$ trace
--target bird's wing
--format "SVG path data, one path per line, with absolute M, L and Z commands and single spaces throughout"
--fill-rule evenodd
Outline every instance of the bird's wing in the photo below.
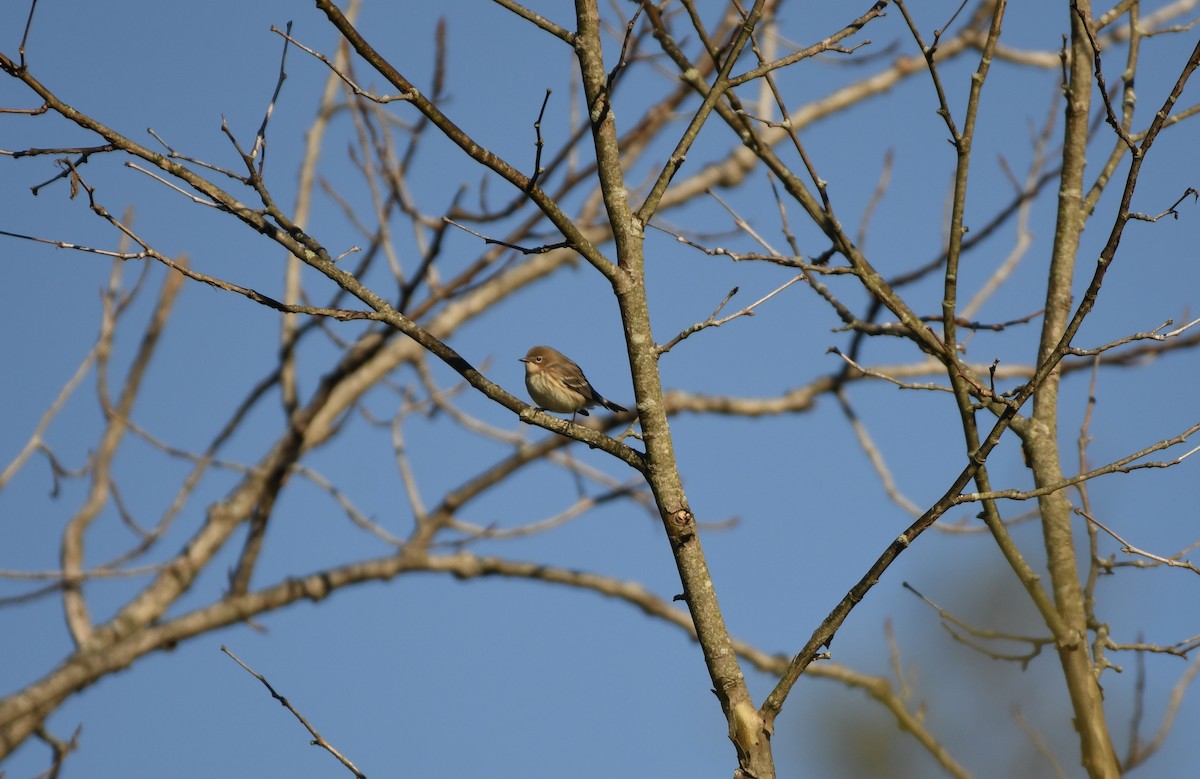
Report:
M 576 391 L 588 398 L 593 398 L 598 395 L 581 371 L 564 377 L 563 382 L 567 387 Z

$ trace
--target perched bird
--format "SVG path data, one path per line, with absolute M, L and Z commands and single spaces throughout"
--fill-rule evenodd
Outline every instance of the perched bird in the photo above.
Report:
M 586 408 L 599 405 L 615 412 L 623 412 L 628 410 L 600 395 L 591 385 L 578 365 L 553 348 L 546 346 L 533 346 L 520 361 L 525 363 L 525 383 L 532 400 L 543 410 L 564 413 L 568 412 L 588 415 Z

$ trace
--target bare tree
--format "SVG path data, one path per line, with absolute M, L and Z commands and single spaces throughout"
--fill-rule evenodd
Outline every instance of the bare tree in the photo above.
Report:
M 777 3 L 578 3 L 547 15 L 501 0 L 476 19 L 452 10 L 434 30 L 433 65 L 413 60 L 402 33 L 359 23 L 358 3 L 315 2 L 337 44 L 322 47 L 311 22 L 271 28 L 282 52 L 272 96 L 252 136 L 223 120 L 224 157 L 202 157 L 157 127 L 145 134 L 39 74 L 44 10 L 31 3 L 19 48 L 0 57 L 9 82 L 3 121 L 13 132 L 75 140 L 6 147 L 5 189 L 59 197 L 54 235 L 0 223 L 9 247 L 66 249 L 112 263 L 93 346 L 36 420 L 11 413 L 0 491 L 52 478 L 41 526 L 54 522 L 58 564 L 47 570 L 5 557 L 6 607 L 29 604 L 65 618 L 68 644 L 47 649 L 56 664 L 15 682 L 0 703 L 0 757 L 37 735 L 50 746 L 55 775 L 86 732 L 55 737 L 45 725 L 77 693 L 159 651 L 341 590 L 418 573 L 521 579 L 602 593 L 688 634 L 701 652 L 671 656 L 637 645 L 643 664 L 703 664 L 732 746 L 727 771 L 760 779 L 777 775 L 780 713 L 800 707 L 802 675 L 865 691 L 945 774 L 987 773 L 962 742 L 937 730 L 890 630 L 877 655 L 894 670 L 881 676 L 838 662 L 834 639 L 882 581 L 899 587 L 896 560 L 942 528 L 951 546 L 989 537 L 988 566 L 1038 618 L 1028 630 L 1003 629 L 944 586 L 907 585 L 919 617 L 1009 673 L 1056 658 L 1061 697 L 1055 716 L 1022 707 L 1008 726 L 1061 775 L 1072 760 L 1090 777 L 1114 777 L 1140 765 L 1162 748 L 1198 663 L 1173 671 L 1160 729 L 1144 738 L 1145 664 L 1190 658 L 1198 632 L 1137 638 L 1139 608 L 1121 611 L 1097 582 L 1126 568 L 1167 568 L 1166 597 L 1190 598 L 1194 534 L 1169 550 L 1139 540 L 1159 518 L 1130 523 L 1092 492 L 1100 477 L 1169 468 L 1120 482 L 1136 495 L 1164 490 L 1170 474 L 1187 473 L 1196 415 L 1160 407 L 1140 438 L 1091 448 L 1097 398 L 1122 377 L 1195 391 L 1185 359 L 1200 340 L 1194 321 L 1170 319 L 1187 306 L 1190 240 L 1168 227 L 1194 223 L 1195 186 L 1147 176 L 1180 167 L 1196 106 L 1181 99 L 1200 57 L 1187 43 L 1195 0 L 1095 9 L 1082 0 L 1018 12 L 995 0 L 930 11 L 899 2 L 816 10 Z M 657 517 L 675 566 L 670 592 L 533 553 L 583 516 L 611 507 Z M 225 309 L 279 316 L 273 358 L 253 355 L 257 376 L 168 357 L 201 391 L 182 405 L 153 384 L 168 327 L 213 328 Z M 577 359 L 606 396 L 620 391 L 604 345 L 624 344 L 635 409 L 564 419 L 524 403 L 516 362 L 534 333 Z M 762 588 L 750 610 L 717 603 L 728 573 L 709 561 L 702 538 L 750 538 L 741 569 L 780 552 L 798 570 L 828 557 L 816 529 L 848 524 L 856 563 L 838 562 L 841 580 L 789 591 Z M 688 498 L 681 462 L 708 461 L 707 472 L 732 474 L 742 462 L 792 461 L 795 478 L 759 490 L 728 476 L 697 487 L 775 523 L 758 535 Z M 792 430 L 786 448 L 749 419 L 813 418 L 845 419 L 864 461 L 824 471 L 830 442 Z M 319 495 L 348 521 L 315 544 L 316 566 L 294 558 L 287 527 L 300 502 Z M 502 24 L 522 29 L 502 46 L 513 58 L 473 59 L 447 42 L 448 28 Z M 354 775 L 370 763 L 320 736 L 338 712 L 299 711 L 260 666 L 258 677 Z M 293 189 L 277 110 L 315 98 Z M 1113 290 L 1113 269 L 1136 261 L 1158 284 L 1154 309 Z M 701 444 L 678 431 L 720 416 L 741 420 L 740 440 Z M 97 388 L 99 424 L 56 425 L 91 375 Z M 799 636 L 794 646 L 735 639 L 726 621 Z M 180 297 L 198 282 L 220 291 L 205 313 L 178 314 Z M 1124 655 L 1142 669 L 1121 704 L 1105 699 Z M 1012 27 L 1053 29 L 1061 50 L 1008 42 Z M 869 528 L 854 517 L 867 484 L 890 522 Z M 91 243 L 69 236 L 82 205 L 107 231 Z M 367 496 L 353 472 L 381 467 L 394 488 Z M 471 78 L 506 84 L 503 113 L 485 105 Z M 1050 715 L 1074 724 L 1073 744 L 1051 737 Z M 797 627 L 797 601 L 826 615 Z M 522 148 L 492 124 L 527 127 Z M 771 688 L 756 698 L 746 678 L 748 667 Z M 898 115 L 891 93 L 904 87 L 911 114 Z M 879 161 L 877 177 L 854 181 L 865 160 Z M 654 711 L 630 711 L 639 728 L 655 727 Z M 1118 404 L 1144 413 L 1151 390 Z M 337 144 L 349 144 L 349 160 L 322 161 Z M 954 690 L 955 667 L 942 667 L 941 689 Z M 676 363 L 693 384 L 663 380 Z M 590 318 L 605 297 L 618 316 Z M 130 470 L 130 448 L 152 465 Z M 113 197 L 131 179 L 141 195 Z M 304 72 L 301 98 L 286 78 Z M 1046 117 L 1014 143 L 1030 116 Z

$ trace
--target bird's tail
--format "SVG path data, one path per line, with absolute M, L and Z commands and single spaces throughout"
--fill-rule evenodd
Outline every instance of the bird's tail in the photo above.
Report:
M 600 404 L 611 411 L 616 412 L 626 412 L 627 409 L 599 395 L 597 399 Z

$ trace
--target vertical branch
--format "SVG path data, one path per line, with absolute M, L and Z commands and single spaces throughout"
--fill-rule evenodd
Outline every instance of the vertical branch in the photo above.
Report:
M 1038 497 L 1054 603 L 1061 619 L 1061 628 L 1055 636 L 1080 740 L 1082 762 L 1090 777 L 1118 777 L 1120 769 L 1105 718 L 1102 695 L 1088 650 L 1086 613 L 1077 563 L 1070 503 L 1063 490 Z M 1071 24 L 1071 43 L 1068 51 L 1064 137 L 1055 235 L 1049 272 L 1038 360 L 1040 365 L 1051 359 L 1067 332 L 1076 258 L 1087 215 L 1081 205 L 1092 88 L 1090 29 L 1091 12 L 1089 0 L 1075 0 L 1068 11 Z M 1037 487 L 1063 480 L 1058 441 L 1058 397 L 1061 375 L 1058 367 L 1047 375 L 1033 395 L 1032 425 L 1023 442 Z
M 927 47 L 902 2 L 897 3 L 923 51 L 938 94 L 941 114 L 951 134 L 957 157 L 943 295 L 943 337 L 948 354 L 957 353 L 956 325 L 958 316 L 957 297 L 959 263 L 963 249 L 964 219 L 969 164 L 981 91 L 998 41 L 1006 5 L 1005 0 L 996 3 L 980 63 L 972 78 L 963 130 L 959 132 L 951 114 L 933 58 L 934 47 Z M 1040 578 L 1026 560 L 1011 537 L 994 500 L 985 500 L 980 515 L 1000 551 L 1048 626 L 1056 636 L 1065 633 L 1066 626 L 1041 583 Z M 958 408 L 968 454 L 977 457 L 983 451 L 974 412 L 971 390 L 965 377 L 954 365 L 948 365 L 948 373 Z M 991 492 L 991 480 L 986 466 L 982 462 L 972 478 L 980 492 Z M 1018 422 L 1015 427 L 1024 427 Z
M 694 115 L 642 205 L 636 213 L 640 224 L 646 224 L 657 209 L 674 175 L 683 163 L 688 152 L 711 113 L 730 87 L 729 77 L 736 60 L 751 38 L 751 33 L 761 16 L 765 0 L 758 0 L 737 29 L 737 33 L 725 61 L 721 63 L 714 84 L 704 94 L 703 102 Z
M 90 462 L 91 484 L 86 500 L 67 525 L 62 538 L 61 559 L 64 580 L 63 603 L 66 620 L 73 639 L 77 645 L 85 644 L 92 636 L 92 625 L 82 589 L 81 577 L 83 566 L 85 532 L 108 501 L 112 459 L 127 429 L 127 422 L 147 367 L 154 352 L 184 278 L 181 273 L 167 272 L 158 300 L 127 375 L 116 405 L 106 409 L 107 424 Z M 102 364 L 108 361 L 117 314 L 115 309 L 119 269 L 116 265 L 110 285 L 110 295 L 102 328 L 101 341 L 104 345 L 98 351 L 97 361 Z M 103 371 L 98 371 L 98 381 L 103 384 Z
M 341 40 L 334 58 L 332 69 L 326 80 L 316 117 L 306 133 L 305 151 L 301 163 L 293 220 L 298 226 L 307 227 L 311 209 L 317 163 L 320 157 L 323 140 L 334 112 L 341 82 L 338 73 L 345 70 L 349 56 L 349 45 Z M 295 371 L 295 356 L 293 349 L 297 335 L 297 320 L 295 314 L 283 313 L 281 320 L 281 391 L 285 412 L 290 415 L 298 406 Z M 289 253 L 286 259 L 284 278 L 284 302 L 293 305 L 301 302 L 300 280 L 301 262 L 295 255 Z M 346 11 L 347 18 L 352 24 L 356 19 L 362 0 L 351 0 Z
M 603 63 L 598 9 L 595 0 L 576 0 L 577 32 L 575 43 L 592 130 L 602 195 L 612 227 L 619 266 L 609 275 L 620 308 L 640 421 L 646 447 L 646 477 L 652 491 L 674 556 L 684 593 L 713 686 L 728 724 L 728 735 L 736 747 L 742 772 L 758 779 L 769 779 L 775 775 L 768 728 L 751 699 L 724 619 L 678 470 L 663 394 L 644 281 L 644 218 L 652 213 L 673 172 L 669 161 L 641 213 L 636 216 L 630 207 L 621 166 L 620 149 L 611 102 L 610 83 Z M 734 33 L 735 45 L 729 49 L 721 78 L 725 78 L 749 39 L 764 2 L 760 0 Z M 714 88 L 679 143 L 685 150 L 720 96 Z
M 995 6 L 988 35 L 978 68 L 972 76 L 963 131 L 954 138 L 957 159 L 949 241 L 942 307 L 943 311 L 943 337 L 947 350 L 957 350 L 957 336 L 956 332 L 957 312 L 958 271 L 966 229 L 964 218 L 969 168 L 981 93 L 1001 31 L 1001 26 L 1006 7 L 1006 0 L 999 0 Z M 950 379 L 964 420 L 973 418 L 969 410 L 971 399 L 964 378 L 952 369 Z M 969 424 L 973 438 L 972 450 L 978 447 L 978 434 L 973 424 Z

